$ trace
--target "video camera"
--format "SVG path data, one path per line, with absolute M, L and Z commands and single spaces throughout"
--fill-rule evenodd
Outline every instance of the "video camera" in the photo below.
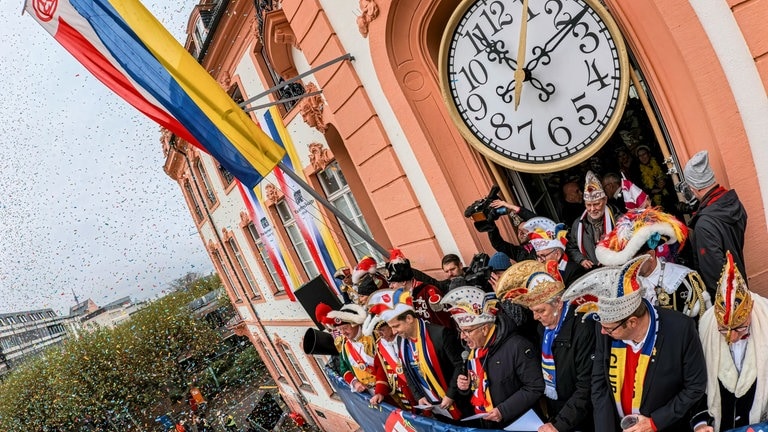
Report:
M 473 257 L 465 273 L 464 278 L 468 286 L 475 286 L 484 287 L 488 282 L 490 278 L 492 269 L 488 264 L 490 258 L 488 254 L 484 253 L 476 253 Z
M 686 181 L 683 181 L 675 185 L 675 190 L 683 196 L 684 202 L 678 202 L 676 207 L 679 212 L 684 213 L 693 213 L 697 208 L 699 203 Z
M 501 216 L 508 213 L 508 209 L 504 207 L 496 208 L 489 207 L 493 201 L 500 199 L 498 195 L 500 188 L 495 184 L 490 190 L 487 196 L 477 200 L 467 207 L 464 213 L 464 216 L 473 220 L 474 226 L 479 232 L 487 232 L 492 231 L 495 227 L 495 220 Z

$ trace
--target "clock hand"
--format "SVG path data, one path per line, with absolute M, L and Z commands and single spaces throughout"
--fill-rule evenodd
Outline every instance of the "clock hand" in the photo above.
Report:
M 585 8 L 564 25 L 545 43 L 543 47 L 537 46 L 533 48 L 532 53 L 537 56 L 531 60 L 525 67 L 529 72 L 534 70 L 540 62 L 547 65 L 551 60 L 550 55 L 551 52 L 558 47 L 565 37 L 587 12 L 590 6 L 585 6 Z
M 518 50 L 516 64 L 521 65 L 525 64 L 525 57 L 527 33 L 528 7 L 528 0 L 523 0 L 520 32 Z M 519 105 L 524 81 L 526 76 L 526 72 L 523 67 L 519 67 L 514 71 L 515 89 L 514 108 L 516 112 Z
M 509 51 L 502 48 L 506 45 L 503 41 L 497 41 L 483 37 L 479 37 L 478 39 L 480 43 L 484 47 L 484 51 L 486 52 L 489 60 L 493 62 L 506 63 L 513 71 L 517 69 L 517 62 L 508 56 Z

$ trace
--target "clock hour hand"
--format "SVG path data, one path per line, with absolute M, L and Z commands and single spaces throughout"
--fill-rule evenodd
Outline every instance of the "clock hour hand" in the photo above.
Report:
M 548 65 L 551 60 L 550 53 L 555 50 L 573 28 L 587 12 L 590 6 L 584 6 L 586 7 L 570 20 L 563 25 L 543 46 L 536 46 L 532 49 L 532 53 L 535 57 L 528 62 L 525 68 L 529 72 L 534 70 L 540 63 Z

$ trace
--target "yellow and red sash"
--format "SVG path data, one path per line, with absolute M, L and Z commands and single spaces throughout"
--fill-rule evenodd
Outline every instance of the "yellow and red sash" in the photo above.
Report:
M 395 400 L 404 406 L 402 408 L 410 410 L 413 405 L 417 403 L 408 385 L 407 380 L 402 366 L 402 362 L 395 349 L 396 345 L 389 345 L 380 339 L 377 343 L 378 347 L 377 351 L 388 378 L 388 382 Z
M 494 405 L 492 401 L 488 384 L 487 373 L 485 369 L 485 361 L 489 350 L 488 346 L 495 340 L 496 332 L 495 324 L 489 333 L 482 348 L 477 348 L 472 350 L 467 360 L 467 369 L 470 375 L 472 393 L 471 402 L 476 414 L 488 413 L 494 409 Z
M 620 416 L 632 414 L 639 414 L 639 410 L 643 399 L 643 389 L 648 367 L 652 358 L 655 353 L 655 345 L 658 329 L 658 312 L 650 304 L 647 300 L 643 300 L 647 305 L 650 312 L 650 319 L 649 330 L 640 353 L 636 369 L 634 375 L 634 379 L 631 406 L 631 413 L 626 413 L 622 407 L 622 392 L 625 382 L 627 355 L 627 350 L 631 349 L 626 343 L 621 340 L 614 340 L 612 344 L 609 368 L 609 379 L 613 393 L 615 403 Z
M 364 385 L 371 386 L 375 384 L 375 373 L 373 365 L 374 361 L 373 356 L 367 353 L 368 345 L 363 341 L 353 342 L 346 338 L 343 347 L 343 352 L 349 362 L 354 374 L 355 378 Z

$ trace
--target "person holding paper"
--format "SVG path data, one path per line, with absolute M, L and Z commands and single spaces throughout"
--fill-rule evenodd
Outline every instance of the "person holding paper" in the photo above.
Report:
M 377 291 L 376 299 L 380 299 L 377 304 L 371 305 L 370 312 L 380 316 L 398 337 L 398 354 L 401 367 L 396 373 L 404 375 L 407 385 L 416 403 L 413 408 L 426 410 L 425 415 L 433 415 L 442 421 L 453 422 L 462 418 L 468 409 L 466 398 L 462 398 L 456 385 L 456 381 L 462 365 L 461 346 L 456 330 L 427 322 L 418 316 L 414 308 L 411 292 L 402 288 Z
M 517 332 L 515 322 L 499 307 L 494 293 L 486 293 L 480 287 L 466 286 L 456 288 L 446 294 L 441 303 L 447 307 L 458 327 L 462 339 L 470 349 L 465 368 L 455 381 L 458 389 L 465 393 L 471 393 L 470 402 L 482 428 L 500 429 L 530 410 L 544 393 L 544 383 L 540 370 L 538 353 L 533 344 Z
M 538 428 L 538 432 L 593 431 L 591 395 L 591 377 L 595 344 L 594 323 L 583 321 L 583 314 L 574 313 L 575 306 L 561 299 L 565 288 L 556 262 L 523 261 L 513 265 L 497 284 L 497 295 L 501 298 L 522 306 L 532 311 L 534 319 L 539 322 L 538 331 L 541 348 L 541 358 L 540 369 L 544 379 L 548 422 Z

